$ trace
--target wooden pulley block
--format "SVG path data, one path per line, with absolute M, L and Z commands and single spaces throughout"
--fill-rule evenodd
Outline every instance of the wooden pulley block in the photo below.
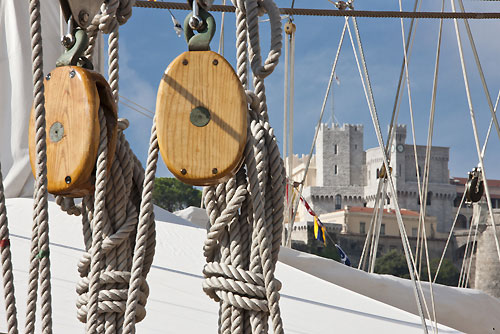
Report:
M 95 169 L 100 137 L 99 108 L 103 110 L 106 118 L 108 145 L 108 171 L 112 163 L 116 146 L 117 134 L 117 111 L 108 82 L 99 73 L 76 66 L 63 66 L 56 68 L 46 76 L 44 81 L 45 89 L 47 174 L 48 190 L 51 194 L 73 197 L 82 197 L 93 191 L 95 178 Z M 32 108 L 29 129 L 29 149 L 32 171 L 36 178 L 36 154 L 34 109 Z
M 186 183 L 197 186 L 212 185 L 225 181 L 235 174 L 241 165 L 247 134 L 247 105 L 246 96 L 240 81 L 230 64 L 220 55 L 211 51 L 188 51 L 180 55 L 169 65 L 164 74 L 158 90 L 156 109 L 156 121 L 158 141 L 161 154 L 168 168 L 177 178 Z

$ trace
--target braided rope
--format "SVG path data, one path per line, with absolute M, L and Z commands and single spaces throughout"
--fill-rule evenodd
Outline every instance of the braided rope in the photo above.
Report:
M 125 313 L 125 320 L 123 326 L 123 332 L 129 334 L 135 333 L 135 327 L 136 317 L 140 319 L 138 312 L 138 296 L 141 290 L 140 289 L 152 263 L 154 254 L 155 240 L 155 226 L 153 200 L 153 189 L 158 158 L 159 149 L 156 130 L 156 118 L 152 127 L 148 155 L 147 163 L 142 191 L 142 200 L 140 206 L 139 221 L 138 223 L 130 282 Z
M 28 290 L 25 329 L 25 333 L 33 333 L 35 328 L 36 303 L 39 277 L 40 277 L 42 324 L 45 333 L 52 333 L 51 302 L 50 268 L 49 251 L 48 218 L 46 152 L 46 130 L 44 100 L 43 69 L 43 55 L 41 29 L 40 0 L 30 0 L 30 15 L 33 80 L 34 88 L 33 93 L 34 97 L 36 161 L 33 221 Z
M 273 130 L 268 121 L 264 79 L 275 69 L 281 52 L 281 26 L 278 9 L 273 1 L 232 0 L 236 7 L 237 49 L 237 74 L 244 86 L 248 85 L 247 70 L 248 56 L 251 60 L 251 67 L 254 74 L 254 92 L 247 91 L 247 101 L 250 107 L 247 141 L 244 156 L 244 164 L 235 176 L 225 183 L 210 187 L 205 187 L 203 193 L 204 202 L 210 221 L 210 226 L 204 246 L 204 255 L 207 261 L 203 271 L 205 278 L 203 289 L 209 297 L 220 303 L 219 320 L 219 332 L 224 334 L 235 333 L 268 333 L 268 317 L 270 316 L 274 333 L 283 333 L 279 304 L 279 291 L 282 285 L 273 275 L 281 242 L 284 204 L 284 168 Z M 271 49 L 263 66 L 260 54 L 258 19 L 263 10 L 268 11 L 271 22 Z
M 138 216 L 137 209 L 140 204 L 140 198 L 137 194 L 142 188 L 142 183 L 144 179 L 144 172 L 125 138 L 121 130 L 118 134 L 117 145 L 113 162 L 105 188 L 100 191 L 98 186 L 95 196 L 88 196 L 83 199 L 81 211 L 84 239 L 87 252 L 81 258 L 78 268 L 81 278 L 76 289 L 79 296 L 77 302 L 77 318 L 84 323 L 90 317 L 94 324 L 86 323 L 90 328 L 89 332 L 95 330 L 100 333 L 121 333 L 123 328 L 131 275 L 133 248 L 137 226 Z M 139 288 L 136 293 L 137 302 L 136 321 L 141 321 L 146 315 L 145 306 L 149 292 L 145 278 L 152 263 L 152 255 L 150 251 L 145 261 L 143 275 L 139 279 Z M 105 196 L 104 200 L 105 205 L 103 213 L 104 223 L 99 227 L 97 223 L 99 207 L 97 197 L 104 191 Z M 154 249 L 154 233 L 147 234 L 148 246 Z M 126 129 L 127 122 L 120 120 L 119 125 L 120 130 Z M 98 300 L 97 304 L 91 305 L 91 301 L 95 302 L 96 295 Z M 97 164 L 103 168 L 107 165 L 102 165 L 99 159 Z M 94 276 L 92 271 L 98 271 L 98 275 Z M 91 286 L 97 286 L 98 289 L 91 290 Z M 105 125 L 101 122 L 101 128 L 105 129 Z M 97 174 L 105 172 L 102 168 Z M 93 312 L 97 315 L 91 315 L 89 311 Z M 98 179 L 97 184 L 101 184 Z
M 3 183 L 3 179 L 0 165 L 0 258 L 2 269 L 3 286 L 4 292 L 4 297 L 6 308 L 6 317 L 8 334 L 18 334 L 17 319 L 17 313 L 15 299 L 12 268 L 8 223 Z

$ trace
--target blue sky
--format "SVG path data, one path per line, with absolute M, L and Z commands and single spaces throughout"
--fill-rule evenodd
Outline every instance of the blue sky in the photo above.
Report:
M 166 67 L 178 55 L 188 49 L 184 39 L 176 37 L 168 10 L 135 8 L 132 17 L 120 30 L 120 94 L 154 111 L 158 85 Z M 334 57 L 344 22 L 342 17 L 315 17 L 295 16 L 294 21 L 297 27 L 296 38 L 294 153 L 304 154 L 309 152 Z M 450 147 L 450 175 L 464 177 L 478 162 L 461 69 L 453 21 L 445 20 L 444 25 L 435 119 L 434 145 Z M 403 53 L 400 19 L 387 19 L 357 18 L 384 137 L 390 120 Z M 413 51 L 410 61 L 410 75 L 417 144 L 426 144 L 439 20 L 422 19 L 418 21 Z M 364 124 L 365 149 L 378 145 L 347 33 L 336 71 L 342 84 L 333 86 L 334 94 L 333 110 L 339 123 Z M 500 24 L 498 20 L 471 20 L 470 22 L 492 99 L 495 100 L 500 86 L 499 42 Z M 462 23 L 460 23 L 478 128 L 481 143 L 483 142 L 490 119 L 490 114 Z M 270 119 L 282 149 L 284 56 L 273 74 L 265 80 Z M 152 120 L 120 104 L 119 115 L 131 120 L 131 126 L 125 133 L 139 159 L 145 164 Z M 485 163 L 488 178 L 500 179 L 499 137 L 493 130 L 486 153 Z M 226 14 L 225 58 L 235 66 L 235 14 Z M 356 0 L 355 7 L 359 10 L 399 10 L 397 0 L 366 1 Z M 463 0 L 467 11 L 500 12 L 500 3 L 492 1 L 484 2 Z M 402 98 L 399 122 L 408 125 L 407 143 L 412 143 L 407 93 Z M 295 0 L 295 8 L 333 8 L 328 0 Z M 269 46 L 269 23 L 264 21 L 261 25 L 262 50 L 267 53 Z M 440 11 L 441 1 L 423 0 L 421 11 Z M 161 160 L 156 176 L 172 176 Z M 332 105 L 329 101 L 323 122 L 331 122 Z M 219 40 L 219 30 L 211 44 L 212 50 L 218 50 Z M 411 10 L 414 0 L 403 0 L 403 10 Z M 290 7 L 291 0 L 276 0 L 279 7 Z M 182 23 L 187 11 L 172 11 Z M 221 13 L 214 13 L 219 29 L 221 20 Z M 445 1 L 445 11 L 451 11 L 450 1 Z M 408 32 L 409 20 L 405 20 L 405 31 Z

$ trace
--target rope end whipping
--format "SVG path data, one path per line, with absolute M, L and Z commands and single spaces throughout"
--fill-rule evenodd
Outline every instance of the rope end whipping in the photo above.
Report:
M 0 249 L 2 249 L 6 247 L 9 247 L 10 245 L 10 239 L 7 238 L 7 239 L 0 240 Z

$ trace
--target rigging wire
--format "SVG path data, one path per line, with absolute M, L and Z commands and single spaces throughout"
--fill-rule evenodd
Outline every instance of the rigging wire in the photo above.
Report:
M 307 174 L 309 169 L 312 156 L 321 124 L 323 117 L 328 97 L 334 77 L 335 71 L 345 35 L 346 29 L 348 26 L 348 19 L 346 16 L 345 22 L 333 64 L 330 76 L 318 121 L 308 157 L 307 158 L 304 174 L 299 186 L 299 197 L 301 197 L 304 186 Z M 291 237 L 294 223 L 297 212 L 298 202 L 294 205 L 293 214 L 291 222 L 286 245 L 289 247 L 291 246 Z
M 396 90 L 396 94 L 394 102 L 393 110 L 389 127 L 389 134 L 385 149 L 388 151 L 394 135 L 394 124 L 397 124 L 401 103 L 400 97 L 406 83 L 403 79 L 402 81 L 405 67 L 405 62 L 409 59 L 412 52 L 415 38 L 413 31 L 418 22 L 418 19 L 412 18 L 410 23 L 410 27 L 405 48 L 405 49 L 408 54 L 407 60 L 403 57 L 398 83 Z M 381 196 L 382 180 L 380 178 L 377 189 L 374 207 L 375 208 L 370 224 L 363 248 L 358 269 L 364 268 L 364 257 L 366 249 L 369 243 L 369 239 L 372 232 L 372 225 L 374 221 L 374 216 L 378 214 L 377 208 L 378 208 L 379 197 Z M 418 3 L 422 3 L 420 0 L 415 0 L 413 10 L 414 12 L 419 8 Z M 331 0 L 327 0 L 329 1 L 333 3 Z
M 221 17 L 221 29 L 220 33 L 219 42 L 218 53 L 222 56 L 224 56 L 224 44 L 225 26 L 225 12 L 222 12 Z M 226 5 L 226 0 L 223 0 L 223 5 Z
M 472 12 L 468 13 L 446 12 L 411 12 L 389 11 L 370 11 L 354 10 L 344 11 L 324 9 L 294 8 L 279 8 L 280 14 L 288 15 L 321 16 L 348 17 L 360 17 L 383 18 L 415 18 L 438 19 L 442 18 L 447 19 L 500 19 L 500 12 Z M 135 1 L 134 7 L 148 8 L 153 9 L 164 9 L 191 10 L 190 6 L 186 3 L 149 1 Z M 210 11 L 218 12 L 235 12 L 235 6 L 212 5 Z
M 443 251 L 439 262 L 436 271 L 434 278 L 431 282 L 436 283 L 437 278 L 443 261 L 450 241 L 453 234 L 454 229 L 461 209 L 465 201 L 466 192 L 464 190 L 460 204 L 456 212 L 456 214 L 454 220 L 452 224 L 451 229 L 449 234 Z
M 425 299 L 421 290 L 421 284 L 417 283 L 417 279 L 415 275 L 414 268 L 415 263 L 411 252 L 408 239 L 402 218 L 392 173 L 390 173 L 388 160 L 386 152 L 384 150 L 383 138 L 377 113 L 373 99 L 373 96 L 365 59 L 356 18 L 354 17 L 351 19 L 353 20 L 359 52 L 363 67 L 363 73 L 367 82 L 366 85 L 368 88 L 368 94 L 365 88 L 365 96 L 367 100 L 380 149 L 382 150 L 382 157 L 385 168 L 388 173 L 388 178 L 391 191 L 394 197 L 394 203 L 396 211 L 396 215 L 401 236 L 403 243 L 403 247 L 414 289 L 415 296 L 418 307 L 418 311 L 422 322 L 422 326 L 425 333 L 428 333 L 423 311 L 422 302 L 425 304 Z M 348 30 L 350 33 L 350 28 L 348 24 Z
M 150 114 L 145 113 L 131 105 L 125 102 L 120 99 L 119 102 L 120 103 L 132 110 L 137 112 L 142 115 L 151 119 L 153 119 L 153 116 L 149 115 Z
M 141 105 L 126 97 L 120 94 L 119 93 L 119 97 L 122 99 L 124 99 L 128 102 L 132 104 L 146 112 L 150 114 L 152 115 L 150 116 L 154 116 L 154 112 L 147 108 Z
M 421 224 L 423 245 L 420 249 L 420 254 L 418 275 L 420 276 L 421 272 L 422 256 L 422 250 L 425 246 L 425 251 L 427 266 L 427 270 L 431 299 L 431 304 L 434 321 L 434 329 L 437 333 L 437 319 L 435 307 L 435 301 L 432 283 L 429 254 L 428 250 L 427 237 L 425 224 L 426 208 L 428 195 L 428 189 L 430 170 L 430 161 L 432 145 L 434 124 L 435 109 L 437 90 L 440 56 L 442 36 L 443 19 L 441 18 L 439 28 L 434 73 L 429 122 L 425 164 L 424 171 L 424 180 L 423 189 L 420 190 L 421 205 L 419 219 L 419 229 Z M 413 115 L 413 111 L 411 105 L 411 98 L 409 82 L 409 75 L 408 68 L 406 68 L 408 93 L 411 112 Z M 444 12 L 444 0 L 442 0 L 442 6 L 441 11 Z M 401 18 L 401 24 L 404 34 L 403 21 Z M 415 157 L 417 162 L 418 156 L 415 150 Z M 401 0 L 399 1 L 401 9 Z
M 475 114 L 472 103 L 468 77 L 463 51 L 463 49 L 460 32 L 457 19 L 454 19 L 454 23 L 462 70 L 467 99 L 470 113 L 475 143 L 479 161 L 479 166 L 483 175 L 484 189 L 487 199 L 488 208 L 493 229 L 493 233 L 498 256 L 500 261 L 500 247 L 496 230 L 496 226 L 492 209 L 491 200 L 487 179 L 485 171 L 483 158 L 481 154 L 481 150 L 478 135 Z M 477 51 L 473 42 L 472 36 L 470 33 L 469 38 L 475 57 L 477 56 Z M 451 0 L 452 10 L 455 11 L 455 0 Z M 478 71 L 480 68 L 479 59 L 476 57 L 476 65 L 478 65 Z M 496 116 L 491 107 L 492 112 L 492 116 L 496 121 Z M 484 81 L 484 73 L 481 76 L 482 70 L 480 70 L 480 75 Z M 470 28 L 467 23 L 465 27 L 469 27 L 467 31 L 470 32 Z M 490 100 L 488 104 L 492 104 Z M 485 81 L 482 85 L 485 86 Z

